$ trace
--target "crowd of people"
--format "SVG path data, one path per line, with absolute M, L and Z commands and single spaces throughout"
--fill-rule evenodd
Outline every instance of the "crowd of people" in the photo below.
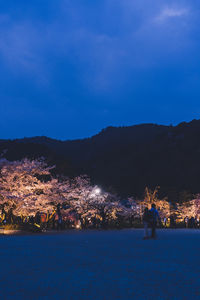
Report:
M 184 218 L 184 223 L 186 228 L 200 228 L 200 221 L 198 217 L 191 217 L 189 218 L 188 216 Z
M 116 228 L 139 227 L 143 224 L 144 228 L 144 239 L 152 238 L 156 238 L 156 227 L 167 228 L 175 228 L 179 227 L 192 228 L 200 228 L 200 223 L 198 217 L 185 217 L 184 220 L 177 220 L 175 215 L 173 214 L 169 217 L 160 218 L 159 212 L 156 208 L 156 204 L 152 204 L 151 209 L 145 208 L 143 213 L 142 222 L 140 217 L 133 217 L 126 218 L 119 215 L 115 220 L 111 219 L 107 219 L 103 220 L 102 216 L 97 215 L 93 215 L 87 214 L 87 216 L 81 215 L 75 211 L 71 210 L 65 210 L 58 205 L 51 213 L 45 213 L 37 211 L 35 215 L 27 216 L 15 216 L 12 211 L 13 210 L 6 211 L 2 208 L 0 215 L 0 226 L 10 225 L 15 225 L 21 228 L 36 231 L 56 230 L 73 229 L 103 229 Z
M 60 210 L 59 205 L 53 212 L 49 213 L 44 213 L 37 211 L 35 215 L 27 216 L 15 216 L 11 210 L 10 209 L 7 213 L 3 208 L 0 214 L 0 226 L 11 225 L 15 225 L 24 229 L 27 229 L 35 231 L 45 231 L 48 229 L 55 229 L 60 230 L 73 228 L 77 228 L 81 227 L 81 225 L 77 215 L 73 212 L 72 212 L 68 215 L 63 215 Z

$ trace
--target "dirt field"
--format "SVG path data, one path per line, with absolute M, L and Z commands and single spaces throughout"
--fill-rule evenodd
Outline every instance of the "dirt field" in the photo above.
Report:
M 108 300 L 117 299 L 149 299 L 160 300 L 200 299 L 200 230 L 158 230 L 158 240 L 143 240 L 143 230 L 130 230 L 116 231 L 72 231 L 56 234 L 21 236 L 0 236 L 0 256 L 1 260 L 0 285 L 0 291 L 1 299 L 36 299 L 57 299 L 85 299 L 89 300 L 104 299 Z

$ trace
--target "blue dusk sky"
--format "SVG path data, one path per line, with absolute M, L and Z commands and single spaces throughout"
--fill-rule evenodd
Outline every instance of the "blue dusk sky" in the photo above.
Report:
M 1 111 L 0 122 L 1 133 L 0 138 L 16 138 L 43 135 L 59 139 L 71 139 L 87 137 L 95 134 L 107 126 L 123 126 L 144 123 L 175 124 L 200 118 L 200 0 L 60 0 L 0 0 L 0 107 Z

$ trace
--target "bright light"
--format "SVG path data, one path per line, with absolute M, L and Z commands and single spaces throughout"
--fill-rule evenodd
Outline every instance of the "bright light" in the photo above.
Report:
M 94 191 L 95 195 L 99 195 L 101 193 L 101 189 L 97 187 L 97 189 L 96 187 Z

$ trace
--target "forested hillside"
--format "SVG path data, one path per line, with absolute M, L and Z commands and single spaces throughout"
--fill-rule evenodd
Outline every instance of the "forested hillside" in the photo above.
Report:
M 189 123 L 182 123 L 176 126 L 167 126 L 151 124 L 145 124 L 127 127 L 109 127 L 103 130 L 98 134 L 90 138 L 80 140 L 66 141 L 59 141 L 44 137 L 36 137 L 17 140 L 0 140 L 0 147 L 1 153 L 6 149 L 5 157 L 10 160 L 20 159 L 26 157 L 31 158 L 46 157 L 48 163 L 56 164 L 56 172 L 72 177 L 82 174 L 88 174 L 94 183 L 99 184 L 107 189 L 118 193 L 123 196 L 132 195 L 138 197 L 142 197 L 146 186 L 153 188 L 159 185 L 162 196 L 167 195 L 171 201 L 190 198 L 190 193 L 196 193 L 200 192 L 200 180 L 199 176 L 200 162 L 200 120 L 194 120 Z

